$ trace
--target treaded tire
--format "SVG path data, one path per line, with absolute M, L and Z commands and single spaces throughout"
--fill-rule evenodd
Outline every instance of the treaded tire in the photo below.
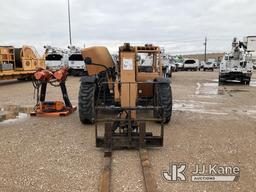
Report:
M 155 106 L 163 106 L 164 108 L 164 123 L 168 123 L 170 121 L 172 113 L 172 92 L 171 87 L 169 83 L 158 83 L 160 84 L 156 84 L 155 87 L 154 92 L 155 90 L 154 99 Z M 154 110 L 154 117 L 157 118 L 161 118 L 161 110 Z
M 219 85 L 220 86 L 225 84 L 225 79 L 219 76 L 218 86 Z
M 243 79 L 241 80 L 241 84 L 248 85 L 250 84 L 251 78 L 244 80 Z
M 95 120 L 95 95 L 96 85 L 95 83 L 87 82 L 81 82 L 80 87 L 78 99 L 79 103 L 78 102 L 79 110 L 79 115 L 80 121 L 84 124 L 93 124 Z

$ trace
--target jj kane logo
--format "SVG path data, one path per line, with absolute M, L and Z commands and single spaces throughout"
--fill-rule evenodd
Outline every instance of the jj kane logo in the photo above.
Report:
M 240 171 L 239 167 L 235 166 L 221 166 L 217 164 L 209 164 L 211 165 L 201 164 L 203 165 L 196 164 L 193 168 L 191 172 L 191 181 L 196 182 L 213 182 L 220 181 L 224 182 L 239 181 Z M 188 169 L 188 167 L 186 163 L 172 163 L 174 164 L 170 164 L 169 169 L 162 172 L 162 177 L 167 181 L 175 181 L 179 182 L 183 181 L 187 181 L 187 177 L 186 173 Z
M 162 175 L 165 180 L 170 181 L 186 181 L 186 175 L 185 173 L 187 166 L 185 163 L 178 163 L 180 164 L 173 163 L 175 164 L 170 164 L 169 170 L 167 171 L 163 171 Z

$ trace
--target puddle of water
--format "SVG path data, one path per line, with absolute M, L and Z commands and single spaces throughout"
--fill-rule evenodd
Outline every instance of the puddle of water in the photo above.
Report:
M 12 123 L 26 119 L 28 116 L 28 114 L 26 113 L 18 113 L 18 115 L 14 118 L 8 119 L 1 122 L 0 121 L 0 125 L 3 124 L 7 124 Z
M 201 105 L 205 104 L 210 105 L 215 105 L 219 103 L 215 102 L 203 101 L 187 100 L 174 100 L 174 103 L 190 103 L 201 104 Z
M 256 119 L 256 109 L 249 109 L 245 111 L 246 115 L 247 115 L 252 118 Z
M 218 87 L 218 84 L 216 83 L 204 83 L 203 86 L 208 87 Z
M 251 118 L 256 119 L 256 109 L 254 109 L 255 107 L 253 109 L 251 108 L 252 109 L 240 110 L 233 110 L 233 112 L 235 112 L 243 116 L 246 115 Z M 250 108 L 249 106 L 248 108 Z
M 256 117 L 256 110 L 248 110 L 245 112 L 249 115 L 255 115 L 255 119 Z
M 200 112 L 206 114 L 219 115 L 228 115 L 229 113 L 224 112 L 220 112 L 213 110 L 210 110 L 206 111 L 202 111 Z
M 201 85 L 198 81 L 196 90 L 195 94 L 198 95 L 200 94 L 200 91 Z
M 173 106 L 173 110 L 176 111 L 182 111 L 191 112 L 207 114 L 218 115 L 226 115 L 229 113 L 220 112 L 213 110 L 209 110 L 205 109 L 205 105 L 214 105 L 218 103 L 205 102 L 201 102 L 189 100 L 188 101 L 184 100 L 175 100 Z
M 188 103 L 174 103 L 173 106 L 173 110 L 186 111 L 192 111 L 190 112 L 201 110 L 201 106 L 198 106 L 191 103 L 190 104 Z
M 197 87 L 195 93 L 198 97 L 207 98 L 212 98 L 213 96 L 220 95 L 229 94 L 231 97 L 232 95 L 232 93 L 247 92 L 249 92 L 249 90 L 243 89 L 227 89 L 227 87 L 221 86 L 218 85 L 218 81 L 219 80 L 215 79 L 211 81 L 213 82 L 207 83 L 197 83 Z M 256 86 L 256 80 L 251 80 L 250 86 Z M 229 84 L 234 85 L 235 82 L 240 82 L 235 80 L 234 81 L 230 81 Z M 244 86 L 245 88 L 247 87 L 245 86 Z
M 209 96 L 218 95 L 223 95 L 224 93 L 224 92 L 223 88 L 219 87 L 218 84 L 219 83 L 206 83 L 200 84 L 202 83 L 197 83 L 197 86 L 195 94 L 198 95 L 205 95 Z
M 256 87 L 256 79 L 252 79 L 250 82 L 249 86 Z
M 31 112 L 33 108 L 31 106 L 27 106 L 11 105 L 5 105 L 4 107 L 0 108 L 0 123 L 7 123 L 19 121 L 27 117 L 30 112 Z

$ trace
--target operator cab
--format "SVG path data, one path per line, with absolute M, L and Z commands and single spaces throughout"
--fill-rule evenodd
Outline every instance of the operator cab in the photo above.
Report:
M 137 58 L 141 58 L 140 59 L 136 61 L 137 65 L 137 70 L 136 68 L 137 74 L 137 81 L 142 81 L 142 82 L 146 80 L 152 80 L 152 81 L 160 75 L 161 77 L 162 75 L 162 67 L 161 58 L 160 60 L 161 55 L 160 48 L 156 46 L 150 45 L 146 45 L 142 47 L 139 47 L 141 46 L 135 47 L 137 56 Z

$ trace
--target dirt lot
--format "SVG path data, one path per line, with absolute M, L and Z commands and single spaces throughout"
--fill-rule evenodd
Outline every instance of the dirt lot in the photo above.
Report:
M 149 150 L 151 160 L 158 185 L 159 191 L 163 192 L 176 191 L 188 192 L 195 191 L 231 191 L 254 191 L 256 187 L 256 147 L 255 143 L 256 135 L 256 73 L 250 86 L 245 86 L 237 84 L 231 84 L 218 87 L 217 72 L 179 72 L 173 74 L 172 80 L 174 103 L 172 120 L 165 128 L 165 139 L 163 148 Z M 0 191 L 73 191 L 85 191 L 92 192 L 98 190 L 98 181 L 103 160 L 103 151 L 95 147 L 94 126 L 84 126 L 79 121 L 77 112 L 67 117 L 59 118 L 48 118 L 24 117 L 15 121 L 0 122 Z M 145 191 L 144 187 L 139 158 L 137 150 L 123 150 L 113 152 L 112 192 L 125 191 Z M 191 173 L 194 168 L 195 164 L 213 164 L 235 166 L 240 167 L 240 179 L 236 182 L 191 182 Z M 34 104 L 32 83 L 28 82 L 9 81 L 0 83 L 0 106 L 15 104 L 25 106 Z M 187 182 L 167 182 L 161 176 L 163 170 L 169 170 L 169 163 L 185 162 L 187 166 Z M 72 102 L 76 105 L 80 78 L 70 77 L 67 82 L 70 97 Z M 58 89 L 49 88 L 48 93 L 52 99 L 60 98 Z M 151 124 L 152 128 L 158 124 Z

